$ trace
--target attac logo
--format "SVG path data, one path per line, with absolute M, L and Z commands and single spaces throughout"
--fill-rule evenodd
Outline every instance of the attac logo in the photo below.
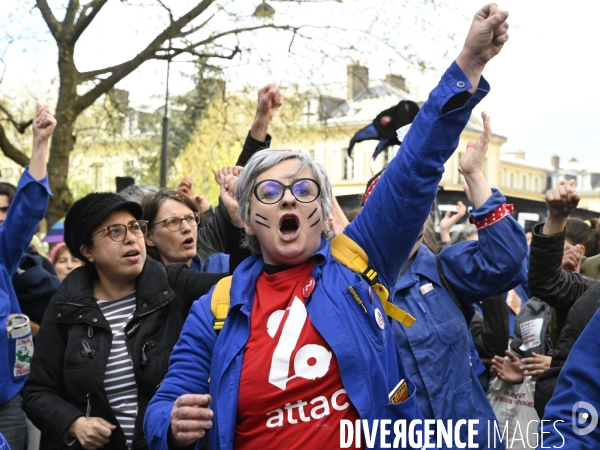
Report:
M 294 374 L 289 376 L 292 355 L 298 343 L 302 330 L 307 319 L 307 313 L 303 301 L 296 296 L 288 309 L 289 313 L 285 322 L 272 358 L 268 382 L 282 390 L 286 390 L 287 382 L 297 377 L 312 380 L 323 377 L 328 372 L 332 357 L 332 352 L 320 345 L 312 344 L 305 345 L 297 351 L 293 360 Z M 273 338 L 279 329 L 285 311 L 279 310 L 271 314 L 267 324 L 268 334 Z M 314 279 L 311 283 L 303 289 L 314 288 Z

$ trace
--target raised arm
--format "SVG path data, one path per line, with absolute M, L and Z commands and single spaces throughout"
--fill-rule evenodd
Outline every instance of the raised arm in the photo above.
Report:
M 15 272 L 21 256 L 29 245 L 38 225 L 43 218 L 47 207 L 49 195 L 51 195 L 46 174 L 46 166 L 48 141 L 53 132 L 56 125 L 56 120 L 50 113 L 47 106 L 38 104 L 33 125 L 33 149 L 30 164 L 18 183 L 16 194 L 8 210 L 6 219 L 0 228 L 0 259 L 11 275 Z
M 269 84 L 258 91 L 257 111 L 250 131 L 247 137 L 242 151 L 236 163 L 237 166 L 245 166 L 252 155 L 261 149 L 268 148 L 271 142 L 271 138 L 268 134 L 268 127 L 274 116 L 276 111 L 283 103 L 283 97 L 276 86 Z
M 526 269 L 522 265 L 527 253 L 527 244 L 523 228 L 512 218 L 510 210 L 503 195 L 491 189 L 482 172 L 491 132 L 490 120 L 486 113 L 482 113 L 484 124 L 484 131 L 477 142 L 468 142 L 465 154 L 460 163 L 459 171 L 465 178 L 472 200 L 474 208 L 470 217 L 478 229 L 478 240 L 458 243 L 444 249 L 439 256 L 443 271 L 448 281 L 456 291 L 463 302 L 468 305 L 512 288 L 526 280 Z
M 579 273 L 562 270 L 563 253 L 565 237 L 565 226 L 570 214 L 576 209 L 580 198 L 572 182 L 563 180 L 558 186 L 548 191 L 546 195 L 546 203 L 549 212 L 546 222 L 542 225 L 534 225 L 530 255 L 529 282 L 531 294 L 555 308 L 568 309 L 594 282 L 579 275 Z
M 381 281 L 389 287 L 394 285 L 401 269 L 404 265 L 428 215 L 444 170 L 443 165 L 456 149 L 460 135 L 467 123 L 473 109 L 489 90 L 489 86 L 480 75 L 486 63 L 499 52 L 504 42 L 508 39 L 506 19 L 507 15 L 492 4 L 479 11 L 472 24 L 463 49 L 457 59 L 446 72 L 419 112 L 398 153 L 380 179 L 363 210 L 347 228 L 345 232 L 366 251 L 371 265 L 378 271 Z

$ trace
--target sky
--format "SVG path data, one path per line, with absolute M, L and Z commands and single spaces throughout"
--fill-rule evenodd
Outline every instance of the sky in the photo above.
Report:
M 445 69 L 457 55 L 468 30 L 470 19 L 483 2 L 471 0 L 440 1 L 422 0 L 345 0 L 341 3 L 320 3 L 305 5 L 271 0 L 276 12 L 275 19 L 299 25 L 312 24 L 305 32 L 314 39 L 295 38 L 290 56 L 290 36 L 284 33 L 269 31 L 255 34 L 241 43 L 245 49 L 242 56 L 224 64 L 224 77 L 230 90 L 273 82 L 278 85 L 301 84 L 342 83 L 346 81 L 346 64 L 355 59 L 370 67 L 370 79 L 383 79 L 388 72 L 402 73 L 418 98 L 424 100 Z M 600 137 L 597 111 L 600 100 L 597 78 L 599 65 L 595 60 L 597 19 L 600 15 L 600 2 L 589 0 L 562 1 L 504 0 L 498 5 L 509 12 L 510 38 L 499 56 L 490 62 L 484 73 L 493 88 L 476 111 L 484 110 L 490 114 L 494 133 L 508 137 L 502 151 L 524 150 L 528 162 L 548 166 L 551 154 L 556 153 L 564 161 L 574 156 L 580 161 L 600 161 Z M 0 94 L 16 102 L 24 96 L 54 102 L 57 83 L 56 48 L 38 11 L 28 6 L 26 0 L 2 0 L 0 10 L 0 72 Z M 82 71 L 119 63 L 132 57 L 161 29 L 167 19 L 165 12 L 150 0 L 130 0 L 131 6 L 111 0 L 78 42 L 76 49 L 76 65 Z M 158 105 L 165 93 L 166 62 L 148 62 L 116 86 L 128 90 L 135 105 Z M 192 66 L 187 62 L 177 62 L 172 65 L 170 89 L 172 95 L 190 90 Z M 245 26 L 263 23 L 250 16 L 260 0 L 221 0 L 222 5 L 236 6 L 235 13 Z M 226 29 L 233 19 L 230 14 L 215 10 L 215 19 L 208 25 L 208 31 Z M 427 62 L 428 69 L 424 73 L 408 61 L 408 54 L 416 55 Z M 193 0 L 171 0 L 175 15 L 182 14 Z M 62 0 L 54 0 L 50 4 L 58 8 Z

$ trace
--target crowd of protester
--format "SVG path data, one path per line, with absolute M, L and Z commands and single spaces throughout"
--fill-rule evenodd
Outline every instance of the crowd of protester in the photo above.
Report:
M 7 326 L 0 338 L 0 449 L 170 449 L 197 445 L 213 449 L 300 448 L 339 448 L 341 421 L 416 420 L 422 432 L 425 418 L 441 421 L 479 420 L 472 436 L 464 426 L 456 438 L 480 448 L 505 448 L 507 441 L 490 447 L 489 424 L 505 423 L 506 412 L 495 393 L 518 391 L 529 408 L 524 416 L 553 422 L 556 431 L 520 448 L 538 447 L 595 448 L 600 445 L 596 407 L 600 409 L 600 343 L 596 311 L 600 306 L 600 233 L 597 220 L 571 219 L 580 199 L 573 181 L 564 181 L 546 192 L 547 218 L 526 232 L 514 218 L 505 197 L 485 180 L 483 170 L 491 129 L 490 118 L 483 112 L 483 133 L 477 142 L 470 142 L 458 168 L 465 181 L 465 202 L 457 202 L 457 212 L 437 217 L 436 194 L 446 160 L 452 155 L 474 108 L 490 90 L 481 72 L 508 40 L 508 14 L 491 3 L 476 13 L 463 48 L 412 123 L 396 157 L 367 184 L 361 209 L 344 213 L 334 197 L 325 167 L 305 152 L 272 149 L 268 126 L 284 98 L 273 84 L 259 90 L 257 112 L 237 162 L 213 172 L 220 189 L 219 203 L 212 207 L 186 176 L 174 191 L 136 184 L 119 193 L 92 193 L 74 203 L 64 218 L 64 239 L 45 254 L 31 244 L 51 196 L 46 171 L 47 147 L 56 122 L 46 106 L 38 105 L 34 121 L 32 158 L 17 187 L 0 182 L 0 318 Z

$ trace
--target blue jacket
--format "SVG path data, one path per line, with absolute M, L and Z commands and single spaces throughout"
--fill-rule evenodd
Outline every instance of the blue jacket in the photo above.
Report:
M 195 255 L 192 259 L 192 262 L 190 268 L 199 272 L 208 273 L 229 273 L 229 263 L 230 255 L 223 253 L 215 253 L 208 257 L 203 264 L 199 254 Z
M 6 219 L 0 229 L 0 379 L 0 404 L 8 402 L 22 389 L 27 376 L 14 377 L 15 351 L 16 339 L 8 339 L 4 328 L 10 314 L 21 313 L 20 307 L 12 283 L 12 277 L 16 271 L 21 257 L 29 245 L 38 225 L 44 217 L 50 193 L 47 177 L 39 181 L 35 180 L 26 168 L 18 184 L 16 194 L 10 205 Z
M 365 250 L 382 283 L 392 290 L 428 215 L 443 171 L 443 165 L 457 147 L 460 134 L 469 119 L 472 109 L 490 88 L 482 78 L 479 88 L 462 107 L 444 113 L 443 108 L 452 97 L 469 89 L 469 81 L 454 62 L 420 111 L 402 145 L 402 149 L 383 174 L 364 209 L 346 229 L 345 233 Z M 329 243 L 322 240 L 320 248 L 314 255 L 315 263 L 312 276 L 316 279 L 316 287 L 305 307 L 315 327 L 332 349 L 338 360 L 342 381 L 350 399 L 362 419 L 372 422 L 376 419 L 422 419 L 415 400 L 414 387 L 409 381 L 409 400 L 397 405 L 389 404 L 388 394 L 400 380 L 407 377 L 387 320 L 382 331 L 376 324 L 374 310 L 383 308 L 376 295 L 372 294 L 363 278 L 343 266 L 331 257 Z M 158 392 L 148 407 L 144 423 L 144 430 L 151 449 L 166 449 L 171 410 L 176 399 L 186 393 L 211 393 L 213 400 L 211 407 L 214 411 L 213 428 L 209 434 L 212 448 L 231 449 L 233 445 L 239 385 L 244 347 L 247 342 L 256 281 L 263 268 L 263 258 L 254 257 L 245 261 L 235 271 L 230 293 L 231 303 L 229 314 L 218 339 L 213 329 L 213 317 L 210 311 L 211 292 L 193 306 L 178 343 L 172 353 L 169 371 Z M 352 287 L 361 298 L 366 309 L 366 313 L 350 293 L 348 287 Z
M 577 340 L 568 356 L 567 360 L 560 373 L 553 396 L 546 406 L 543 421 L 540 421 L 540 438 L 543 438 L 543 445 L 537 448 L 559 448 L 585 450 L 599 449 L 600 445 L 600 428 L 599 424 L 600 404 L 600 315 L 597 311 Z
M 470 363 L 469 329 L 464 316 L 440 280 L 435 255 L 422 243 L 413 261 L 396 285 L 394 303 L 418 319 L 410 329 L 394 321 L 392 327 L 405 366 L 417 388 L 417 399 L 421 410 L 426 419 L 451 419 L 455 422 L 460 419 L 479 419 L 478 434 L 474 441 L 483 447 L 487 444 L 487 431 L 488 421 L 495 421 L 494 413 Z M 524 231 L 520 224 L 509 215 L 493 225 L 482 229 L 478 232 L 479 240 L 462 242 L 445 248 L 438 254 L 445 277 L 467 309 L 474 303 L 519 284 L 527 275 L 522 269 L 522 263 L 527 247 Z M 495 189 L 493 194 L 485 204 L 473 211 L 475 218 L 480 220 L 507 200 Z M 432 289 L 422 294 L 420 289 L 430 284 Z

